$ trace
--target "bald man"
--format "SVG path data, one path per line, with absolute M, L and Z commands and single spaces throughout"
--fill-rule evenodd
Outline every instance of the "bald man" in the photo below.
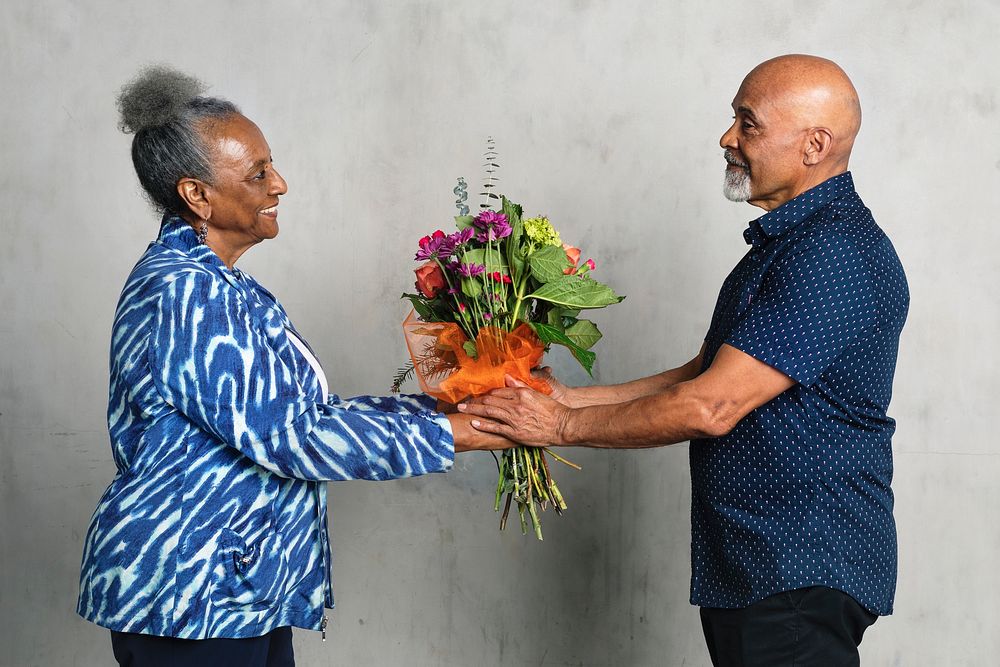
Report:
M 750 250 L 724 282 L 702 349 L 687 364 L 655 375 L 617 386 L 567 387 L 550 377 L 551 397 L 515 385 L 458 407 L 475 416 L 473 426 L 526 443 L 622 448 L 655 447 L 689 440 L 692 483 L 692 603 L 700 606 L 704 633 L 714 665 L 858 665 L 861 636 L 879 615 L 891 614 L 896 572 L 896 539 L 893 515 L 891 438 L 895 422 L 887 416 L 899 338 L 910 301 L 903 269 L 890 242 L 855 191 L 847 163 L 862 120 L 858 96 L 849 78 L 834 62 L 813 56 L 791 55 L 768 60 L 748 73 L 733 101 L 734 122 L 721 138 L 726 167 L 723 193 L 732 201 L 745 201 L 766 211 L 742 233 Z

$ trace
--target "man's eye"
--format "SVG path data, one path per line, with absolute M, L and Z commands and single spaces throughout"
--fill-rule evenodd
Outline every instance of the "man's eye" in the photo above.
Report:
M 266 175 L 266 170 L 262 170 L 256 174 L 253 178 L 255 179 L 253 180 L 262 180 L 264 179 Z

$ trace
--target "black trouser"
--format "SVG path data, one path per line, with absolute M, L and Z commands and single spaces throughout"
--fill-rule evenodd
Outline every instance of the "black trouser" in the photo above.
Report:
M 855 667 L 860 665 L 858 648 L 865 630 L 878 619 L 847 594 L 831 588 L 816 586 L 776 594 L 744 609 L 702 608 L 700 612 L 703 629 L 713 665 L 718 667 Z
M 111 632 L 112 646 L 115 658 L 121 667 L 294 667 L 294 660 L 291 627 L 280 627 L 263 636 L 243 639 L 231 639 L 219 638 L 195 640 L 127 633 Z

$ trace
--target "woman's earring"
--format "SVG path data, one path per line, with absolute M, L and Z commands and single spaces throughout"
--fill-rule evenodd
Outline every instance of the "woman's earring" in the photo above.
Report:
M 205 244 L 207 239 L 208 229 L 207 221 L 203 220 L 200 225 L 197 234 L 197 240 L 199 244 Z

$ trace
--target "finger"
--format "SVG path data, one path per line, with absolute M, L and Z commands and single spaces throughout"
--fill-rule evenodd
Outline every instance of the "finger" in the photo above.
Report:
M 514 402 L 518 400 L 518 395 L 515 393 L 510 396 L 502 396 L 488 395 L 484 397 L 482 402 L 483 404 L 506 409 L 513 407 Z
M 510 401 L 511 400 L 518 400 L 521 388 L 517 387 L 505 387 L 492 390 L 487 396 Z
M 468 414 L 482 417 L 486 417 L 505 422 L 509 422 L 509 413 L 497 407 L 487 405 L 479 404 L 477 405 L 468 406 L 461 412 Z
M 505 383 L 507 387 L 527 387 L 528 385 L 507 374 L 505 377 Z
M 463 405 L 480 405 L 488 403 L 490 401 L 486 400 L 490 397 L 490 394 L 486 394 L 476 397 L 471 397 L 464 400 L 456 406 L 460 412 Z M 496 401 L 493 401 L 494 404 L 499 405 Z
M 484 432 L 501 435 L 509 439 L 513 432 L 507 425 L 497 422 L 489 420 L 477 420 L 475 419 L 471 421 L 471 426 L 475 429 Z

